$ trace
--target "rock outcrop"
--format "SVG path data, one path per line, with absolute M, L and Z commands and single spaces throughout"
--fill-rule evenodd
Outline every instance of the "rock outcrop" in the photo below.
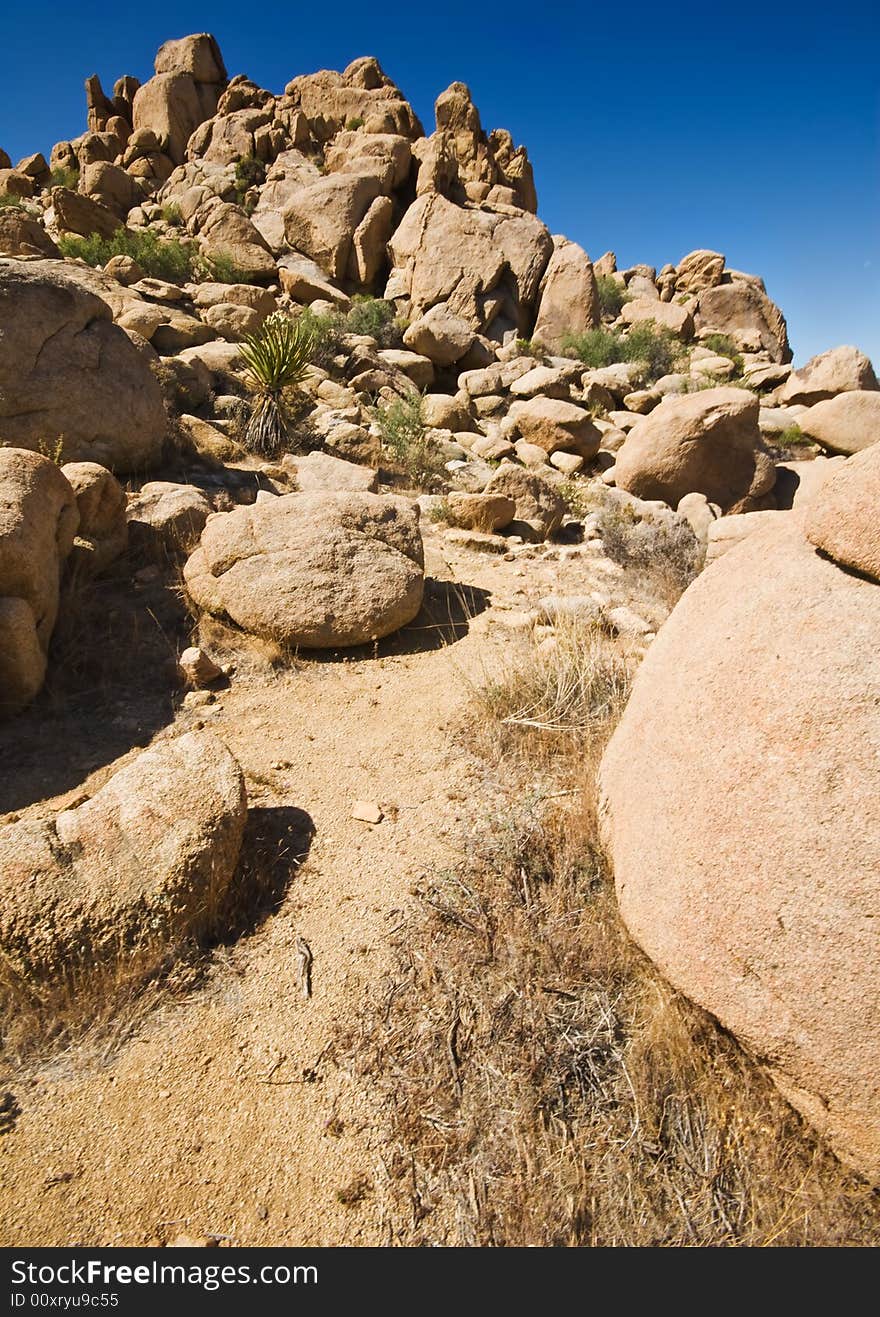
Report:
M 66 461 L 94 461 L 119 473 L 145 469 L 157 460 L 167 425 L 160 386 L 124 331 L 112 322 L 112 309 L 80 282 L 76 269 L 63 261 L 0 262 L 0 441 L 20 447 L 53 450 L 59 446 Z

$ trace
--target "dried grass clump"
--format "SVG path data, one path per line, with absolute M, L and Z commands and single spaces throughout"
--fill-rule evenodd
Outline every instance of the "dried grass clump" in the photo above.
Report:
M 405 1245 L 549 1246 L 790 1245 L 870 1244 L 880 1242 L 880 1205 L 876 1193 L 838 1165 L 730 1036 L 671 989 L 631 942 L 620 920 L 598 829 L 595 776 L 601 753 L 627 697 L 629 661 L 608 638 L 571 628 L 551 647 L 528 646 L 474 696 L 463 736 L 486 760 L 487 776 L 503 783 L 462 838 L 460 864 L 427 877 L 400 939 L 395 969 L 337 1048 L 340 1058 L 376 1090 L 384 1114 L 376 1190 L 387 1223 L 389 1243 Z

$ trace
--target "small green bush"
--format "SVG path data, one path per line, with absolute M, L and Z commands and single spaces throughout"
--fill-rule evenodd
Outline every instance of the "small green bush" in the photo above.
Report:
M 376 339 L 380 347 L 391 347 L 400 345 L 405 324 L 397 318 L 393 304 L 380 299 L 359 295 L 353 299 L 351 308 L 347 313 L 333 312 L 322 315 L 315 314 L 309 307 L 303 309 L 299 319 L 309 326 L 315 342 L 314 364 L 326 367 L 344 350 L 344 334 L 368 335 Z
M 71 167 L 57 166 L 51 170 L 51 181 L 50 186 L 55 187 L 63 187 L 75 191 L 77 190 L 80 176 L 79 168 Z
M 388 404 L 378 406 L 372 413 L 380 431 L 383 448 L 387 450 L 395 464 L 416 487 L 428 488 L 437 483 L 445 473 L 443 456 L 427 436 L 421 395 L 414 393 L 411 397 L 398 399 Z
M 180 206 L 177 202 L 171 201 L 163 204 L 161 209 L 162 217 L 168 225 L 175 227 L 184 227 L 184 222 Z
M 346 121 L 345 128 L 350 131 L 353 131 L 363 126 L 365 121 L 362 116 L 353 116 Z
M 202 279 L 208 279 L 215 282 L 230 284 L 255 282 L 253 274 L 238 267 L 232 259 L 223 252 L 215 252 L 208 256 L 203 253 L 196 256 L 193 265 L 194 277 Z
M 19 207 L 23 208 L 23 198 L 12 194 L 0 195 L 0 207 Z
M 249 206 L 246 201 L 246 195 L 252 187 L 259 186 L 265 181 L 266 169 L 263 162 L 252 156 L 245 156 L 238 161 L 235 168 L 235 180 L 234 184 L 237 202 L 248 214 L 252 212 L 254 206 Z
M 596 280 L 598 300 L 601 315 L 610 319 L 615 319 L 620 313 L 622 307 L 628 299 L 627 290 L 611 275 L 599 275 Z
M 701 345 L 718 355 L 722 355 L 734 359 L 740 354 L 733 339 L 728 335 L 721 333 L 712 333 L 701 340 Z
M 279 311 L 268 317 L 258 331 L 245 337 L 240 353 L 246 364 L 246 378 L 255 400 L 244 438 L 247 447 L 263 456 L 274 456 L 288 440 L 290 395 L 303 381 L 312 362 L 315 345 L 309 326 L 300 319 L 294 321 Z
M 81 260 L 92 266 L 104 266 L 113 256 L 124 255 L 136 260 L 147 275 L 173 282 L 184 282 L 193 278 L 198 258 L 194 247 L 176 239 L 162 239 L 150 230 L 132 230 L 121 227 L 108 239 L 95 234 L 86 237 L 70 234 L 62 235 L 57 244 L 64 257 Z
M 600 368 L 620 362 L 641 362 L 640 382 L 646 386 L 672 371 L 682 354 L 682 346 L 671 332 L 650 321 L 632 325 L 626 334 L 610 329 L 600 328 L 577 335 L 566 335 L 563 340 L 563 352 L 579 359 L 589 368 Z

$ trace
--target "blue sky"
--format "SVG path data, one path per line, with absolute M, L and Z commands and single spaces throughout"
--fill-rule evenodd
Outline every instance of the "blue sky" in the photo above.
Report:
M 528 148 L 535 167 L 541 216 L 554 232 L 565 232 L 596 257 L 611 247 L 622 264 L 675 262 L 693 247 L 717 248 L 737 268 L 761 274 L 786 315 L 797 362 L 840 342 L 854 342 L 880 363 L 880 9 L 875 0 L 851 0 L 835 7 L 783 2 L 757 8 L 706 3 L 531 4 L 372 4 L 177 3 L 154 0 L 129 10 L 89 0 L 76 6 L 33 3 L 6 10 L 0 49 L 4 96 L 0 113 L 0 143 L 14 159 L 79 133 L 85 128 L 83 78 L 98 71 L 107 90 L 122 73 L 149 77 L 156 48 L 165 38 L 208 29 L 218 36 L 230 73 L 243 72 L 276 91 L 296 74 L 343 66 L 361 54 L 375 54 L 432 129 L 434 97 L 454 79 L 469 83 L 487 129 L 506 126 Z

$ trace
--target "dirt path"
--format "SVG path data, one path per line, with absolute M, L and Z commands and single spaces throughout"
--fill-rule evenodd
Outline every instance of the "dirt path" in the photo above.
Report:
M 12 1080 L 21 1115 L 0 1142 L 0 1243 L 130 1245 L 208 1234 L 228 1237 L 237 1244 L 377 1244 L 389 1238 L 371 1190 L 379 1165 L 372 1096 L 325 1057 L 337 1027 L 352 1022 L 367 989 L 379 982 L 413 885 L 432 866 L 456 862 L 457 803 L 481 789 L 475 767 L 447 733 L 468 695 L 464 673 L 485 671 L 508 640 L 515 610 L 575 573 L 582 589 L 583 564 L 518 564 L 447 547 L 436 535 L 428 537 L 432 572 L 477 588 L 469 604 L 487 610 L 457 626 L 454 644 L 411 650 L 335 663 L 316 662 L 272 677 L 234 681 L 215 707 L 177 715 L 188 726 L 198 717 L 226 741 L 246 771 L 252 811 L 290 812 L 303 836 L 313 827 L 312 848 L 277 910 L 254 933 L 217 952 L 207 984 L 151 1013 L 133 1038 L 100 1054 L 81 1049 Z M 313 954 L 313 997 L 302 997 L 296 938 L 305 938 Z M 379 801 L 386 816 L 377 827 L 351 817 L 354 800 Z M 439 591 L 436 615 L 457 606 L 455 593 Z

